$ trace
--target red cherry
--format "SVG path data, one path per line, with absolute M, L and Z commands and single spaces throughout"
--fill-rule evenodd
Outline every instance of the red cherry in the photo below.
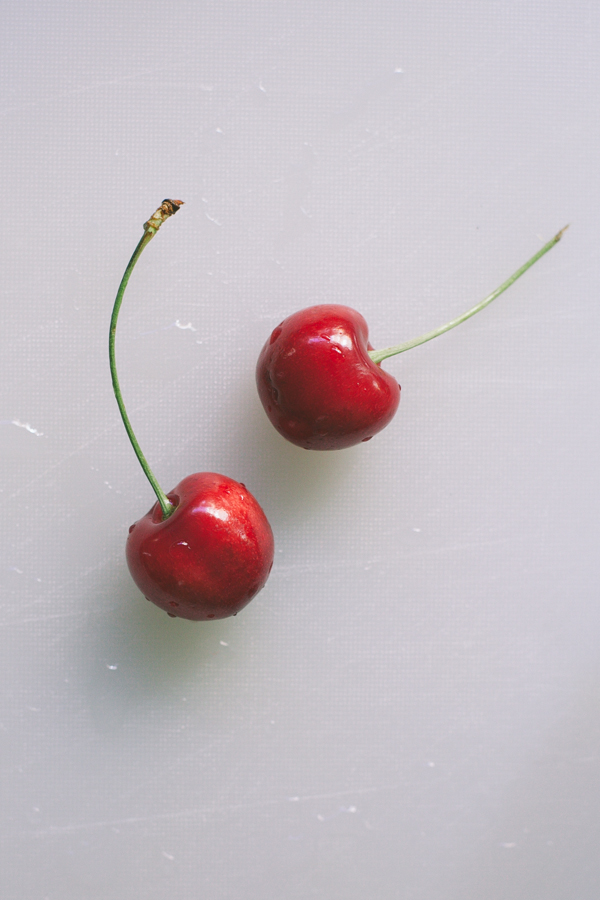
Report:
M 144 226 L 144 232 L 125 270 L 114 302 L 109 335 L 109 362 L 114 393 L 124 425 L 139 462 L 157 497 L 157 501 L 145 516 L 130 527 L 126 548 L 126 557 L 132 577 L 145 596 L 172 616 L 195 620 L 217 619 L 237 614 L 265 584 L 273 563 L 274 549 L 273 535 L 263 510 L 244 485 L 224 476 L 212 473 L 198 473 L 184 478 L 168 496 L 163 492 L 141 450 L 126 412 L 117 375 L 115 352 L 116 327 L 124 293 L 134 267 L 142 252 L 167 218 L 175 214 L 183 203 L 178 200 L 165 200 Z
M 291 442 L 306 449 L 332 450 L 345 448 L 370 439 L 392 420 L 400 400 L 400 387 L 394 378 L 371 360 L 369 354 L 368 327 L 364 318 L 353 309 L 340 305 L 320 305 L 308 308 L 289 316 L 274 330 L 259 356 L 256 373 L 258 392 L 268 417 L 277 430 Z
M 275 328 L 260 354 L 256 370 L 258 392 L 268 417 L 279 433 L 293 443 L 306 449 L 328 450 L 341 449 L 369 440 L 389 423 L 397 410 L 400 398 L 400 385 L 379 366 L 383 360 L 425 343 L 457 326 L 486 307 L 509 287 L 560 240 L 566 229 L 562 229 L 510 277 L 476 306 L 442 326 L 413 339 L 376 352 L 368 342 L 368 327 L 363 317 L 353 309 L 340 305 L 321 305 L 308 308 L 289 316 Z
M 245 486 L 225 476 L 213 473 L 198 473 L 184 478 L 167 497 L 176 509 L 165 520 L 158 502 L 131 527 L 126 547 L 127 562 L 134 581 L 147 598 L 173 616 L 194 620 L 218 619 L 237 614 L 262 589 L 272 567 L 274 551 L 273 534 L 263 510 Z

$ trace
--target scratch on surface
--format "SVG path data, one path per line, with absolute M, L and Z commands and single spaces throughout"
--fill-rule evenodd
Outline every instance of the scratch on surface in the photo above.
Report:
M 349 796 L 359 796 L 377 793 L 384 791 L 388 791 L 397 790 L 400 785 L 395 784 L 393 785 L 382 785 L 374 787 L 363 788 L 313 795 L 292 796 L 287 798 L 288 802 L 305 802 L 317 800 L 327 800 L 336 799 Z M 352 806 L 347 809 L 352 811 Z
M 23 428 L 30 433 L 36 436 L 43 436 L 43 432 L 39 431 L 30 424 L 22 421 L 18 419 L 14 419 L 10 420 L 2 420 L 1 424 L 11 424 L 17 427 Z
M 87 615 L 87 610 L 77 610 L 68 612 L 37 616 L 33 616 L 26 618 L 20 618 L 11 623 L 5 622 L 0 622 L 0 627 L 9 624 L 13 626 L 17 624 L 18 626 L 56 619 L 64 619 L 78 617 L 83 617 Z
M 97 435 L 85 441 L 65 456 L 55 463 L 54 463 L 26 484 L 22 486 L 11 494 L 8 499 L 12 500 L 34 485 L 80 452 L 117 428 L 117 421 L 115 423 L 99 432 Z
M 23 610 L 39 607 L 43 604 L 45 609 L 51 599 L 63 594 L 65 588 L 86 578 L 93 572 L 100 569 L 117 558 L 115 553 L 88 567 L 83 571 L 53 588 L 42 598 L 20 606 L 18 618 L 0 621 L 0 628 L 4 626 L 19 626 L 32 623 L 37 623 L 54 619 L 61 619 L 86 616 L 89 612 L 84 608 L 79 608 L 74 611 L 70 611 L 51 613 L 42 613 L 38 615 L 30 615 L 24 618 L 21 614 Z
M 179 319 L 178 319 L 173 322 L 153 329 L 139 332 L 131 339 L 136 340 L 142 337 L 153 335 L 175 328 L 182 330 L 190 330 L 196 332 L 197 328 L 193 326 L 190 322 L 186 324 L 181 323 Z
M 205 213 L 205 217 L 211 222 L 216 225 L 220 227 L 222 227 L 222 222 L 218 220 L 218 219 L 212 216 L 210 216 L 206 211 Z
M 23 102 L 0 110 L 0 116 L 49 104 L 53 102 L 74 97 L 100 89 L 137 81 L 159 73 L 183 68 L 189 63 L 183 62 L 179 64 L 147 69 L 132 75 L 125 75 L 115 78 L 100 80 L 71 89 L 58 92 L 39 99 Z M 203 86 L 203 90 L 210 89 Z
M 145 816 L 136 816 L 60 826 L 51 826 L 41 829 L 22 831 L 20 835 L 28 837 L 42 837 L 55 836 L 98 828 L 134 825 L 143 823 L 173 820 L 191 817 L 199 817 L 237 811 L 264 808 L 290 802 L 306 802 L 314 800 L 326 800 L 349 796 L 372 794 L 382 791 L 396 790 L 400 785 L 381 786 L 320 794 L 275 799 L 258 803 L 220 805 L 216 804 L 170 812 L 152 814 Z
M 315 573 L 340 569 L 363 569 L 368 572 L 374 565 L 386 565 L 390 562 L 387 556 L 370 556 L 364 559 L 355 556 L 350 558 L 343 558 L 336 561 L 329 561 L 318 563 L 312 561 L 304 563 L 280 564 L 274 567 L 271 577 L 273 579 L 279 576 L 284 577 L 306 573 Z M 509 544 L 516 539 L 515 535 L 509 537 L 472 539 L 446 544 L 442 546 L 422 547 L 411 545 L 410 553 L 413 558 L 434 557 L 452 553 L 480 548 L 490 548 Z

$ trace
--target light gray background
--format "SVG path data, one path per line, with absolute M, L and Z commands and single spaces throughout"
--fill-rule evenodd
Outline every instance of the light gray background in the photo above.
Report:
M 5 3 L 1 19 L 2 265 L 2 592 L 0 597 L 1 897 L 7 900 L 595 900 L 600 894 L 600 697 L 598 583 L 598 124 L 600 13 L 596 0 L 511 2 L 67 2 Z M 215 470 L 244 481 L 264 506 L 276 535 L 276 562 L 265 590 L 237 618 L 207 625 L 173 620 L 143 600 L 126 572 L 123 551 L 128 526 L 154 499 L 129 447 L 111 391 L 106 346 L 111 303 L 144 221 L 170 195 L 187 203 L 146 250 L 125 297 L 117 345 L 123 392 L 141 443 L 166 490 L 194 471 Z M 366 315 L 375 347 L 387 346 L 442 324 L 485 296 L 569 221 L 565 239 L 491 308 L 449 335 L 384 364 L 402 382 L 402 401 L 395 421 L 371 443 L 338 453 L 311 453 L 288 445 L 267 423 L 254 388 L 254 360 L 274 325 L 300 307 L 326 301 L 348 303 Z

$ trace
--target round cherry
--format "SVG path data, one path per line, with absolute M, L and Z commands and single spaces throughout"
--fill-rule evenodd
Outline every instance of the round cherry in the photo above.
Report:
M 559 241 L 565 229 L 559 233 L 486 298 L 463 314 L 442 326 L 419 337 L 380 351 L 374 350 L 368 341 L 368 325 L 360 313 L 346 306 L 329 304 L 310 307 L 290 315 L 276 327 L 260 353 L 256 369 L 256 380 L 259 396 L 269 420 L 283 437 L 302 448 L 317 450 L 343 449 L 371 439 L 391 421 L 399 405 L 400 387 L 394 378 L 381 368 L 382 361 L 426 342 L 452 329 L 484 308 L 509 287 Z
M 274 548 L 272 532 L 264 512 L 245 486 L 225 476 L 213 473 L 198 473 L 184 478 L 168 496 L 175 510 L 164 520 L 158 501 L 142 519 L 131 525 L 126 547 L 127 562 L 134 581 L 147 598 L 172 615 L 195 620 L 216 619 L 234 615 L 248 603 L 264 586 L 272 565 Z
M 123 422 L 137 457 L 157 497 L 157 501 L 145 516 L 130 527 L 126 548 L 126 558 L 133 579 L 145 596 L 172 616 L 195 620 L 217 619 L 237 614 L 264 586 L 272 566 L 274 553 L 273 534 L 262 508 L 243 484 L 216 473 L 197 473 L 184 478 L 168 495 L 163 492 L 141 451 L 125 409 L 116 370 L 115 339 L 118 316 L 129 277 L 142 251 L 166 219 L 178 211 L 183 201 L 165 200 L 144 226 L 144 233 L 126 268 L 114 303 L 109 338 L 109 357 L 113 388 Z

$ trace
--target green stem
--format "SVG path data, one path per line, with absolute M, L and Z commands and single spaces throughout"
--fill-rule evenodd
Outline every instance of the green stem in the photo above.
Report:
M 115 396 L 125 428 L 138 460 L 156 495 L 163 514 L 163 519 L 168 518 L 175 508 L 162 490 L 141 450 L 136 438 L 124 405 L 117 373 L 115 357 L 115 341 L 117 322 L 125 290 L 132 272 L 142 252 L 166 219 L 177 212 L 183 201 L 166 199 L 152 216 L 144 225 L 144 234 L 133 253 L 122 278 L 115 300 L 111 317 L 109 339 L 109 358 L 112 383 Z
M 561 230 L 533 256 L 502 284 L 481 302 L 460 316 L 440 327 L 421 336 L 387 349 L 370 351 L 369 355 L 374 362 L 378 364 L 385 359 L 411 349 L 433 339 L 457 326 L 483 309 L 505 291 L 559 241 L 568 226 Z

